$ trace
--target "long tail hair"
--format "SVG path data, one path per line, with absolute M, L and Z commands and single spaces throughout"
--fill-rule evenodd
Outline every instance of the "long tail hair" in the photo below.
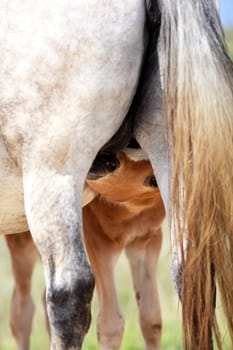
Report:
M 211 334 L 215 335 L 218 348 L 222 349 L 221 338 L 215 312 L 216 287 L 219 292 L 222 305 L 227 322 L 230 337 L 233 345 L 233 65 L 227 54 L 214 0 L 159 0 L 161 15 L 161 24 L 158 50 L 163 88 L 164 115 L 172 151 L 173 182 L 172 187 L 172 216 L 175 220 L 174 226 L 177 232 L 177 245 L 182 258 L 182 304 L 184 344 L 186 349 L 213 349 Z

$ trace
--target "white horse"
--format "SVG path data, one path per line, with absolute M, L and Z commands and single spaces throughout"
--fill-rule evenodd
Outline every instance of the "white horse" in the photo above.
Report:
M 108 141 L 121 125 L 120 130 L 105 148 L 122 147 L 134 125 L 134 135 L 151 160 L 171 224 L 176 271 L 182 261 L 182 275 L 176 274 L 182 285 L 181 293 L 186 347 L 212 349 L 211 332 L 213 327 L 220 348 L 220 339 L 214 314 L 215 278 L 219 285 L 230 333 L 233 339 L 233 274 L 229 274 L 229 266 L 232 266 L 233 232 L 232 216 L 233 168 L 233 69 L 225 49 L 214 0 L 132 0 L 112 2 L 92 0 L 2 0 L 0 6 L 0 126 L 1 130 L 0 149 L 1 168 L 0 173 L 0 234 L 30 231 L 43 261 L 47 292 L 46 300 L 51 330 L 51 349 L 80 349 L 90 322 L 90 304 L 94 282 L 84 251 L 81 233 L 81 200 L 83 185 L 89 168 L 99 149 Z

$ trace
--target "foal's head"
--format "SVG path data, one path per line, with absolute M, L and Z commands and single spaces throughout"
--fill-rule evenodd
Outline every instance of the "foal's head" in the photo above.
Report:
M 156 202 L 162 202 L 156 180 L 150 162 L 146 159 L 141 149 L 126 149 L 125 151 L 117 154 L 99 154 L 92 167 L 88 176 L 87 182 L 90 188 L 111 202 L 124 203 L 139 209 L 154 206 Z

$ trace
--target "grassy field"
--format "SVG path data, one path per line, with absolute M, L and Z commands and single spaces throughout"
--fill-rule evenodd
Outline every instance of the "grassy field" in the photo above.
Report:
M 171 261 L 169 240 L 167 227 L 164 224 L 164 241 L 159 266 L 158 276 L 163 322 L 162 350 L 182 350 L 180 306 L 171 281 L 171 275 L 170 271 Z M 136 303 L 133 296 L 132 286 L 127 261 L 123 255 L 119 262 L 117 270 L 116 277 L 121 307 L 126 319 L 126 327 L 123 342 L 121 349 L 128 350 L 143 350 L 143 341 L 139 329 L 137 321 L 137 312 Z M 0 274 L 1 278 L 0 297 L 1 302 L 0 315 L 0 350 L 15 350 L 15 344 L 8 325 L 9 319 L 10 299 L 12 291 L 13 285 L 10 263 L 7 250 L 3 238 L 0 236 Z M 44 289 L 43 274 L 41 263 L 38 260 L 33 278 L 32 294 L 36 305 L 36 310 L 33 325 L 31 340 L 31 350 L 45 350 L 49 348 L 48 339 L 45 328 L 45 320 L 42 299 Z M 92 309 L 93 321 L 83 347 L 86 350 L 94 350 L 98 349 L 95 331 L 95 321 L 98 309 L 96 300 L 96 296 L 93 297 Z M 233 31 L 227 31 L 226 36 L 233 59 Z M 231 350 L 226 336 L 226 341 L 224 346 L 224 350 Z M 220 316 L 221 318 L 221 306 L 218 306 Z M 223 334 L 226 326 L 222 323 Z

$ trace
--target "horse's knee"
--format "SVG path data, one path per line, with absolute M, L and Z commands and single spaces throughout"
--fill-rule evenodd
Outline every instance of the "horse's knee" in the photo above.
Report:
M 69 282 L 62 279 L 59 283 L 59 287 L 56 283 L 51 283 L 47 291 L 46 301 L 50 324 L 52 331 L 52 339 L 53 348 L 57 348 L 56 339 L 53 339 L 53 333 L 56 338 L 62 339 L 62 348 L 69 349 L 71 348 L 80 349 L 84 337 L 89 327 L 91 319 L 90 307 L 94 286 L 94 278 L 89 269 L 85 275 L 79 275 L 78 277 L 76 273 Z
M 160 313 L 158 314 L 160 315 L 141 315 L 140 318 L 140 324 L 142 332 L 145 342 L 146 346 L 146 350 L 155 350 L 160 349 L 161 338 L 162 330 L 162 323 Z
M 101 313 L 98 317 L 97 328 L 97 334 L 99 345 L 101 350 L 118 350 L 120 347 L 122 341 L 124 330 L 124 320 L 123 316 L 119 313 L 113 317 L 111 317 L 111 321 L 109 318 L 103 317 L 102 317 Z

